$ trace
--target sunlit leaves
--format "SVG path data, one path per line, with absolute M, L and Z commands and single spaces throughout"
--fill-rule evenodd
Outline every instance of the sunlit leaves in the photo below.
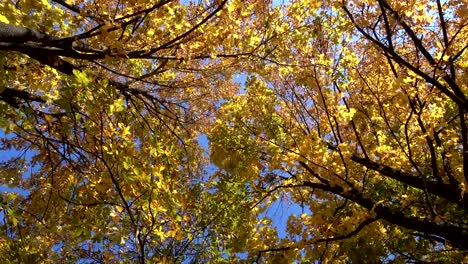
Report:
M 463 262 L 466 219 L 467 115 L 467 49 L 466 4 L 462 1 L 283 1 L 148 1 L 28 1 L 0 2 L 0 47 L 0 125 L 2 132 L 1 150 L 12 154 L 0 162 L 0 182 L 7 190 L 2 197 L 1 248 L 3 254 L 20 262 L 181 262 L 185 261 L 218 263 L 234 261 L 285 263 L 296 261 L 367 262 L 415 261 Z M 302 211 L 289 213 L 287 222 L 278 224 L 271 214 L 284 204 L 292 204 Z M 17 35 L 16 30 L 30 33 Z M 209 139 L 209 151 L 204 147 Z
M 217 124 L 211 132 L 211 153 L 214 164 L 236 175 L 252 175 L 251 165 L 259 168 L 255 182 L 260 207 L 265 208 L 270 197 L 287 192 L 293 201 L 311 210 L 311 216 L 302 218 L 289 225 L 289 235 L 304 235 L 297 241 L 278 241 L 263 252 L 260 245 L 268 239 L 261 239 L 255 250 L 267 261 L 276 258 L 276 252 L 290 252 L 293 248 L 304 249 L 304 254 L 315 259 L 341 261 L 358 261 L 364 256 L 372 262 L 384 259 L 403 248 L 397 245 L 408 245 L 406 252 L 419 251 L 414 248 L 419 243 L 423 249 L 414 254 L 414 258 L 433 260 L 458 257 L 457 252 L 446 256 L 438 247 L 452 247 L 447 243 L 443 246 L 431 237 L 420 234 L 415 236 L 405 229 L 396 229 L 397 235 L 391 235 L 381 222 L 363 227 L 359 227 L 381 206 L 388 206 L 404 216 L 416 217 L 432 224 L 457 223 L 459 214 L 466 216 L 466 212 L 455 204 L 458 199 L 440 198 L 441 192 L 432 191 L 362 162 L 357 162 L 359 156 L 394 169 L 393 173 L 404 172 L 418 180 L 451 187 L 451 192 L 459 192 L 464 198 L 466 175 L 463 163 L 466 137 L 465 114 L 459 114 L 456 109 L 466 112 L 466 99 L 463 60 L 467 43 L 461 37 L 466 28 L 462 21 L 445 13 L 462 14 L 463 7 L 457 0 L 439 4 L 432 2 L 405 2 L 377 1 L 345 2 L 335 1 L 313 5 L 294 0 L 283 8 L 278 20 L 272 19 L 274 31 L 283 33 L 284 38 L 270 40 L 274 47 L 254 71 L 260 75 L 266 89 L 253 89 L 255 82 L 247 82 L 245 92 L 219 108 Z M 418 225 L 402 225 L 409 229 L 418 230 Z M 367 205 L 361 199 L 371 199 L 373 206 Z M 406 259 L 404 253 L 394 259 Z M 384 220 L 393 222 L 395 215 Z M 366 247 L 366 243 L 373 243 L 373 248 Z M 355 245 L 363 245 L 359 251 Z M 447 204 L 455 206 L 448 209 Z M 451 57 L 458 52 L 457 58 Z

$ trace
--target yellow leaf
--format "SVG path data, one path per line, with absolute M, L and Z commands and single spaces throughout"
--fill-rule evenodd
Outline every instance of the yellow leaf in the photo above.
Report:
M 0 14 L 0 22 L 7 23 L 9 23 L 9 21 L 4 15 Z
M 121 212 L 125 209 L 121 206 L 116 206 L 115 208 L 119 213 L 123 213 Z
M 41 0 L 42 4 L 48 8 L 52 7 L 51 6 L 48 1 L 49 0 Z

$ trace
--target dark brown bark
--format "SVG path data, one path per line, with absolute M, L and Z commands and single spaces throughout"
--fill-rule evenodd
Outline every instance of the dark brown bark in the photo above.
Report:
M 368 159 L 359 157 L 355 155 L 350 158 L 357 163 L 362 165 L 370 169 L 378 172 L 383 175 L 415 188 L 422 190 L 425 190 L 431 194 L 441 197 L 457 204 L 464 209 L 468 209 L 468 199 L 462 195 L 462 191 L 454 189 L 452 184 L 439 183 L 434 181 L 425 180 L 420 177 L 414 175 L 409 173 L 398 170 L 386 165 L 372 161 Z
M 0 42 L 23 43 L 30 41 L 35 42 L 39 42 L 46 43 L 59 40 L 59 38 L 40 32 L 37 30 L 14 25 L 0 22 Z
M 424 234 L 434 235 L 442 238 L 452 243 L 456 247 L 464 249 L 468 249 L 468 228 L 449 223 L 436 223 L 429 219 L 407 215 L 400 211 L 394 209 L 384 203 L 378 203 L 369 198 L 362 196 L 364 195 L 355 189 L 347 190 L 340 186 L 331 186 L 307 181 L 300 185 L 294 185 L 290 187 L 308 187 L 318 189 L 329 192 L 350 200 L 369 210 L 375 212 L 377 218 L 380 218 L 394 224 L 402 227 L 420 232 Z
M 42 103 L 46 101 L 45 100 L 26 91 L 13 89 L 9 88 L 4 88 L 0 93 L 0 100 L 5 102 L 11 106 L 15 108 L 18 108 L 21 102 L 31 102 L 33 101 Z

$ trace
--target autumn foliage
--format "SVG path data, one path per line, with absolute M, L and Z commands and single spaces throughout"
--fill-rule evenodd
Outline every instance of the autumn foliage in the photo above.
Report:
M 135 0 L 8 0 L 0 2 L 0 259 L 2 263 L 313 263 L 400 263 L 413 262 L 460 263 L 468 261 L 468 9 L 466 1 L 407 1 L 373 0 L 362 1 L 172 0 L 143 1 Z

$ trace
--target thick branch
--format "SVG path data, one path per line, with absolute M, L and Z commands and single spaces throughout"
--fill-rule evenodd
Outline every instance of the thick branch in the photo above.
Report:
M 5 42 L 22 43 L 30 41 L 37 42 L 44 42 L 55 41 L 59 39 L 59 38 L 40 32 L 36 30 L 5 23 L 0 22 L 0 42 Z
M 421 178 L 409 173 L 404 172 L 376 162 L 363 158 L 353 155 L 351 158 L 353 161 L 370 169 L 378 172 L 383 175 L 398 181 L 406 184 L 412 187 L 422 190 L 426 190 L 430 193 L 434 195 L 438 196 L 460 205 L 463 209 L 468 209 L 468 199 L 464 197 L 461 197 L 461 193 L 454 190 L 452 185 L 448 184 L 440 183 L 432 181 L 427 181 Z
M 468 230 L 465 228 L 454 224 L 446 223 L 442 223 L 438 224 L 427 219 L 407 215 L 386 205 L 377 203 L 370 199 L 363 196 L 360 192 L 355 189 L 347 190 L 340 186 L 331 186 L 307 181 L 300 185 L 292 185 L 289 187 L 308 187 L 318 189 L 335 194 L 352 201 L 371 211 L 375 212 L 377 218 L 383 219 L 391 223 L 399 226 L 426 234 L 432 234 L 443 238 L 451 242 L 455 246 L 461 248 L 468 249 Z
M 0 92 L 0 100 L 5 102 L 11 106 L 15 108 L 19 108 L 20 101 L 31 102 L 40 102 L 42 103 L 46 101 L 44 99 L 40 97 L 23 90 L 19 90 L 13 89 L 6 87 Z

